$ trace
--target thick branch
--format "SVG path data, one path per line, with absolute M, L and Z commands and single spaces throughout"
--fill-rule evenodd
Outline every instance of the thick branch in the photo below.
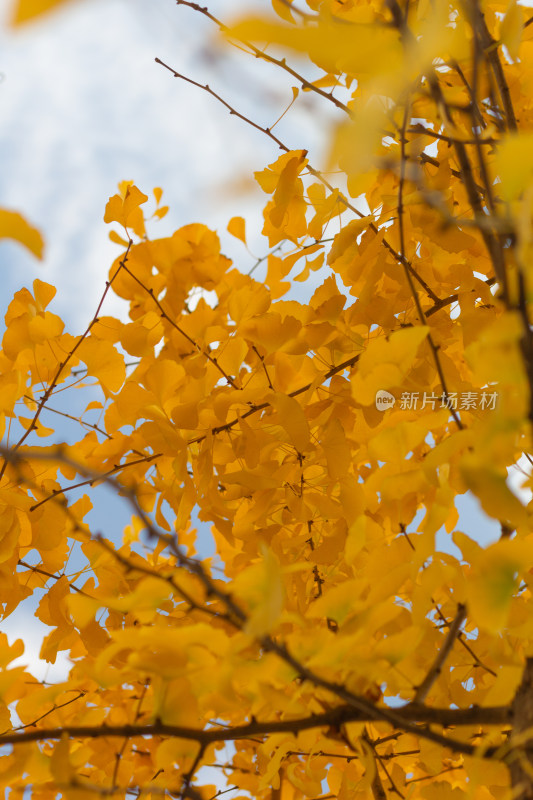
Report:
M 533 741 L 530 736 L 533 725 L 533 658 L 527 658 L 521 683 L 517 691 L 512 705 L 513 725 L 513 734 L 511 742 L 514 746 L 507 757 L 514 800 L 530 800 L 533 796 Z
M 166 725 L 161 722 L 142 725 L 68 725 L 61 727 L 36 729 L 19 733 L 11 733 L 0 736 L 0 745 L 14 745 L 24 742 L 59 739 L 66 734 L 73 738 L 131 737 L 152 736 L 171 736 L 182 739 L 196 741 L 205 746 L 214 742 L 231 741 L 267 734 L 285 732 L 296 732 L 321 727 L 337 727 L 348 722 L 372 722 L 376 717 L 345 705 L 326 712 L 299 719 L 264 721 L 257 721 L 228 728 L 200 729 L 181 726 Z M 430 708 L 410 704 L 395 711 L 395 715 L 407 722 L 423 722 L 446 726 L 497 725 L 506 725 L 510 723 L 510 709 L 506 707 L 473 707 L 466 709 Z M 452 750 L 472 755 L 478 749 L 466 743 L 451 741 L 449 745 Z M 490 757 L 494 754 L 489 750 L 486 755 Z

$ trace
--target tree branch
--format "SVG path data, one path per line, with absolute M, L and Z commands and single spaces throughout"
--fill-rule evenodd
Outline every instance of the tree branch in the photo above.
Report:
M 292 733 L 322 727 L 336 727 L 351 722 L 367 722 L 376 721 L 374 716 L 347 705 L 343 705 L 326 712 L 298 719 L 263 721 L 257 721 L 222 729 L 200 729 L 191 727 L 167 725 L 159 721 L 151 724 L 137 725 L 133 724 L 117 725 L 68 725 L 51 728 L 38 728 L 34 730 L 0 735 L 0 745 L 14 745 L 24 742 L 59 739 L 66 734 L 73 738 L 169 736 L 198 742 L 205 747 L 213 742 L 233 741 L 275 733 Z M 402 708 L 395 709 L 395 715 L 404 722 L 431 723 L 445 726 L 506 725 L 511 724 L 510 709 L 506 707 L 472 707 L 467 709 L 430 708 L 409 704 Z M 451 750 L 471 755 L 479 752 L 479 748 L 469 744 L 446 739 L 446 744 Z M 493 747 L 485 752 L 485 757 L 492 758 L 495 751 Z
M 460 628 L 466 617 L 466 607 L 460 603 L 456 616 L 450 626 L 443 645 L 430 668 L 425 678 L 416 691 L 413 702 L 418 703 L 424 703 L 431 688 L 440 675 L 445 662 L 452 650 L 454 643 L 458 636 Z
M 314 92 L 323 98 L 332 103 L 346 114 L 351 115 L 351 111 L 346 105 L 331 94 L 316 86 L 287 64 L 285 59 L 278 59 L 261 50 L 247 40 L 238 39 L 239 42 L 249 49 L 256 58 L 263 60 L 280 68 L 296 79 L 301 85 L 303 89 L 307 89 Z M 188 0 L 177 0 L 177 5 L 181 5 L 186 6 L 200 13 L 216 24 L 221 32 L 228 33 L 231 37 L 231 31 L 225 24 L 209 11 L 207 7 L 200 6 L 199 4 Z M 293 11 L 297 11 L 293 7 L 287 4 Z M 296 12 L 301 14 L 304 12 Z

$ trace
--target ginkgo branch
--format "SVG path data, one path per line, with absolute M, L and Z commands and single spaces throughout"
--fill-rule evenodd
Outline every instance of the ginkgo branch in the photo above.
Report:
M 207 605 L 201 605 L 178 583 L 173 573 L 165 574 L 145 566 L 121 554 L 106 541 L 103 536 L 97 534 L 94 538 L 109 554 L 129 572 L 135 572 L 157 578 L 164 581 L 168 582 L 174 590 L 189 606 L 191 610 L 195 610 L 208 615 L 227 622 L 234 628 L 240 629 L 232 617 L 220 609 L 214 609 Z
M 511 131 L 517 131 L 517 121 L 512 101 L 510 89 L 502 66 L 496 40 L 494 40 L 489 31 L 483 14 L 479 6 L 478 0 L 465 0 L 465 7 L 467 11 L 471 16 L 471 24 L 475 35 L 479 37 L 482 49 L 490 65 L 496 81 L 505 113 L 508 129 Z
M 417 689 L 413 699 L 414 703 L 424 703 L 431 688 L 440 675 L 443 667 L 453 647 L 454 643 L 458 636 L 461 626 L 466 618 L 466 606 L 460 605 L 453 621 L 450 625 L 444 642 L 426 676 Z
M 43 576 L 47 579 L 59 580 L 62 576 L 43 569 L 35 565 L 29 564 L 19 558 L 17 565 L 23 566 L 30 571 Z M 86 597 L 92 597 L 92 596 L 69 581 L 69 588 Z
M 85 696 L 85 691 L 81 691 L 74 697 L 60 704 L 53 704 L 52 708 L 33 720 L 32 722 L 25 725 L 18 726 L 12 729 L 15 732 L 29 728 L 33 728 L 37 726 L 37 724 L 51 714 L 60 709 L 70 705 Z M 5 731 L 0 734 L 0 738 L 9 732 Z
M 29 510 L 33 511 L 52 499 L 58 497 L 76 489 L 86 486 L 91 486 L 100 481 L 106 481 L 114 475 L 129 467 L 133 467 L 144 463 L 149 464 L 161 456 L 160 452 L 155 454 L 143 456 L 140 458 L 123 463 L 115 466 L 103 474 L 93 473 L 93 477 L 84 480 L 68 486 L 55 489 L 48 495 L 31 506 Z M 14 450 L 7 450 L 0 448 L 0 452 L 7 453 L 8 460 L 11 456 Z M 59 451 L 54 458 L 61 459 Z M 32 453 L 33 458 L 37 457 L 36 454 Z M 122 486 L 119 491 L 124 491 Z M 50 457 L 45 457 L 48 461 Z
M 258 412 L 271 407 L 270 402 L 265 402 L 253 406 L 239 416 L 228 422 L 215 427 L 211 431 L 212 435 L 229 430 L 239 423 L 241 419 L 245 419 Z M 327 371 L 322 377 L 320 383 L 322 384 L 335 375 L 355 365 L 360 358 L 360 353 L 344 361 Z M 312 388 L 313 383 L 308 383 L 303 386 L 288 393 L 288 397 L 296 397 L 306 392 Z M 207 438 L 207 433 L 187 441 L 189 445 L 202 442 Z
M 180 739 L 196 741 L 205 747 L 212 743 L 237 740 L 274 733 L 287 732 L 293 733 L 320 727 L 338 727 L 349 722 L 374 722 L 376 717 L 347 705 L 343 705 L 329 711 L 298 719 L 263 721 L 256 721 L 223 729 L 202 729 L 164 724 L 160 721 L 143 725 L 126 724 L 120 725 L 67 725 L 51 728 L 39 728 L 21 733 L 11 733 L 0 735 L 0 746 L 25 742 L 58 739 L 65 735 L 75 738 L 125 737 L 130 738 L 150 736 L 172 736 Z M 508 707 L 476 707 L 469 709 L 430 708 L 408 705 L 394 711 L 398 718 L 411 727 L 412 722 L 432 723 L 447 726 L 467 726 L 479 724 L 494 725 L 507 725 L 510 720 Z M 455 752 L 492 758 L 497 754 L 497 748 L 492 747 L 484 750 L 464 742 L 438 737 L 440 743 L 444 740 L 449 748 Z M 425 729 L 420 729 L 421 736 Z
M 189 336 L 185 330 L 174 321 L 164 309 L 161 303 L 155 295 L 152 288 L 146 286 L 127 266 L 123 266 L 125 270 L 132 278 L 153 300 L 160 312 L 162 317 L 190 343 L 194 348 L 208 359 L 222 375 L 231 387 L 238 390 L 239 386 L 235 382 L 233 378 L 227 374 L 225 370 L 221 367 L 216 358 L 210 354 L 208 350 L 197 344 L 193 338 Z
M 351 115 L 350 109 L 341 101 L 306 79 L 290 66 L 285 59 L 277 59 L 254 45 L 248 41 L 239 39 L 240 43 L 249 49 L 251 53 L 257 58 L 272 64 L 280 68 L 289 74 L 299 82 L 303 89 L 312 91 L 332 103 L 339 109 L 348 115 Z M 210 12 L 207 7 L 202 7 L 197 3 L 186 0 L 177 0 L 177 4 L 186 6 L 202 14 L 216 24 L 221 32 L 231 32 L 229 28 Z
M 77 417 L 66 412 L 53 408 L 48 405 L 44 405 L 43 410 L 53 413 L 76 422 L 82 426 L 96 431 L 108 439 L 112 439 L 113 437 L 95 423 L 91 423 L 84 421 L 81 417 Z M 28 395 L 24 395 L 25 399 L 33 404 L 37 405 L 38 401 Z
M 406 131 L 407 134 L 414 134 L 418 135 L 422 134 L 431 138 L 448 142 L 453 144 L 456 140 L 457 141 L 465 145 L 470 144 L 478 144 L 490 146 L 494 146 L 496 141 L 493 137 L 473 138 L 464 138 L 456 137 L 443 133 L 432 130 L 420 123 L 416 123 L 409 127 Z M 456 178 L 461 174 L 456 171 Z
M 403 258 L 402 262 L 407 282 L 419 316 L 421 324 L 426 324 L 426 317 L 419 298 L 411 273 L 407 268 L 405 254 L 404 210 L 403 195 L 405 183 L 405 172 L 407 160 L 405 132 L 407 128 L 409 117 L 409 102 L 406 98 L 403 116 L 402 128 L 400 134 L 400 173 L 398 185 L 398 212 L 400 247 L 400 254 Z M 438 347 L 430 331 L 427 338 L 445 398 L 448 399 L 449 393 L 438 351 Z M 451 405 L 449 410 L 457 426 L 461 431 L 464 426 L 456 410 Z M 394 1 L 391 7 L 396 8 Z

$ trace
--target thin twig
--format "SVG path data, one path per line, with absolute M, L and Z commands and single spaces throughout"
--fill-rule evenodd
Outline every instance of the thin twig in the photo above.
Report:
M 216 357 L 212 356 L 208 350 L 202 347 L 191 337 L 187 333 L 182 327 L 178 325 L 164 309 L 161 303 L 155 295 L 153 289 L 146 286 L 140 278 L 126 266 L 123 266 L 125 270 L 140 287 L 151 297 L 158 308 L 163 318 L 189 342 L 194 347 L 211 362 L 221 374 L 229 385 L 236 390 L 240 389 L 231 376 L 230 377 L 219 364 Z
M 285 59 L 277 59 L 269 54 L 258 48 L 250 42 L 242 39 L 237 39 L 241 44 L 248 48 L 255 57 L 272 64 L 282 69 L 293 77 L 301 84 L 302 88 L 312 91 L 332 103 L 346 114 L 351 115 L 350 109 L 330 93 L 326 92 L 311 82 L 306 79 L 289 65 L 287 63 Z M 220 20 L 209 11 L 207 7 L 200 6 L 199 4 L 188 0 L 177 0 L 177 5 L 184 5 L 202 14 L 207 18 L 216 24 L 221 32 L 226 33 L 232 36 L 231 30 Z M 303 12 L 299 12 L 291 5 L 288 4 L 291 10 L 303 16 Z
M 114 438 L 95 423 L 89 423 L 78 417 L 53 408 L 48 405 L 44 405 L 43 410 L 59 415 L 65 418 L 76 422 L 85 427 L 96 431 L 109 439 Z M 24 395 L 25 399 L 38 406 L 38 401 L 28 395 Z

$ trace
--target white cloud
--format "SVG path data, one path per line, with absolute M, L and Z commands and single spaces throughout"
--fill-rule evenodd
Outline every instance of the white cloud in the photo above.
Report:
M 9 668 L 24 666 L 38 680 L 53 683 L 65 680 L 68 675 L 71 663 L 64 652 L 59 652 L 55 663 L 51 664 L 40 658 L 40 650 L 44 637 L 52 630 L 33 615 L 33 609 L 29 604 L 23 603 L 8 617 L 0 623 L 1 631 L 7 635 L 10 646 L 18 639 L 22 639 L 25 649 L 23 654 L 9 664 Z

